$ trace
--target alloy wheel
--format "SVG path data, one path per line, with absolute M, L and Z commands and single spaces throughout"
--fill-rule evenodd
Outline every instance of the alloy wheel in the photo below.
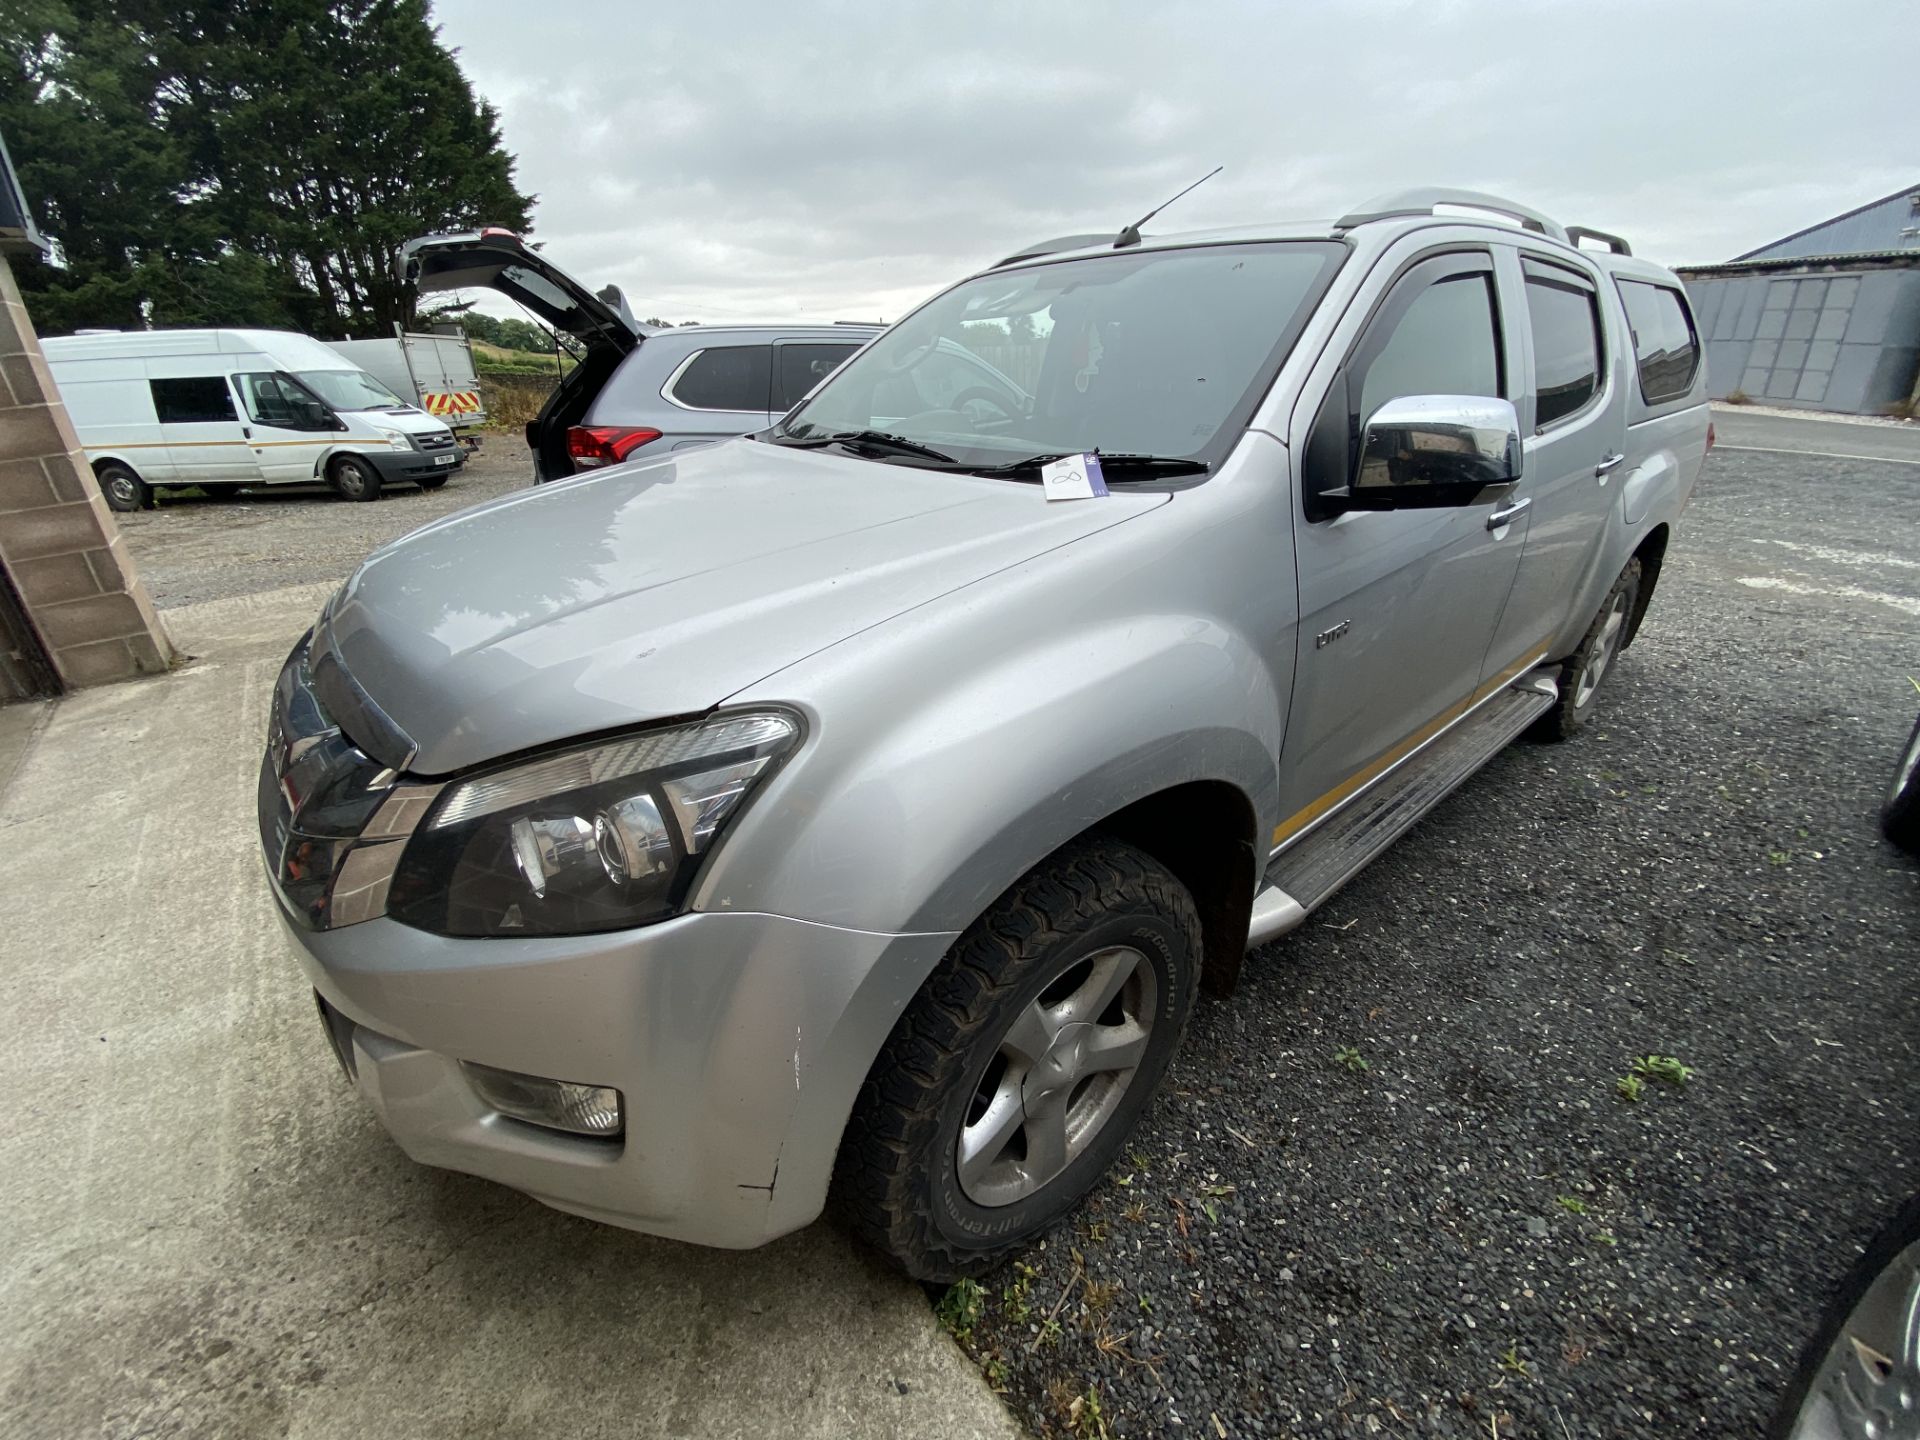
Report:
M 1577 710 L 1588 703 L 1617 654 L 1625 631 L 1629 600 L 1627 593 L 1623 590 L 1613 595 L 1599 636 L 1595 640 L 1575 689 L 1574 704 Z
M 1790 1433 L 1791 1440 L 1913 1440 L 1920 1435 L 1920 1240 L 1907 1246 L 1875 1277 L 1840 1329 L 1801 1405 Z
M 1158 1012 L 1158 988 L 1152 964 L 1141 950 L 1115 945 L 1068 963 L 1019 1014 L 1002 1038 L 975 1091 L 958 1139 L 956 1163 L 961 1190 L 973 1203 L 989 1208 L 1012 1204 L 1036 1194 L 1086 1151 L 1120 1106 L 1146 1053 Z

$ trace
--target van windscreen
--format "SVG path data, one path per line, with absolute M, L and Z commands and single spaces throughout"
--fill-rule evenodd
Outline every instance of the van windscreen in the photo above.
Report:
M 335 410 L 350 411 L 403 408 L 410 404 L 365 371 L 351 369 L 298 371 L 297 378 Z

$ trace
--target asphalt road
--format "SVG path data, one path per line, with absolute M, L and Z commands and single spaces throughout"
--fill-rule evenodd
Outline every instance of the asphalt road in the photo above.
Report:
M 1071 1403 L 1093 1392 L 1114 1435 L 1599 1437 L 1631 1434 L 1754 1437 L 1833 1287 L 1867 1238 L 1920 1183 L 1919 867 L 1878 840 L 1874 815 L 1920 696 L 1920 467 L 1729 451 L 1711 458 L 1641 636 L 1618 665 L 1596 725 L 1568 745 L 1516 745 L 1358 878 L 1303 930 L 1254 956 L 1238 996 L 1202 1005 L 1164 1098 L 1150 1111 L 1125 1171 L 1109 1179 L 1073 1226 L 993 1285 L 970 1346 L 1037 1432 L 1069 1433 Z M 1695 1072 L 1681 1088 L 1650 1080 L 1636 1103 L 1616 1091 L 1636 1055 L 1672 1055 Z
M 1741 407 L 1720 406 L 1714 412 L 1718 441 L 1729 450 L 1759 450 L 1892 460 L 1920 465 L 1920 424 L 1894 425 L 1853 423 L 1833 418 L 1806 418 L 1754 413 Z

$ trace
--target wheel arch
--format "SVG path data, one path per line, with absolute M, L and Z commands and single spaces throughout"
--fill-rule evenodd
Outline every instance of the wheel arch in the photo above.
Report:
M 1648 610 L 1664 561 L 1671 535 L 1670 526 L 1662 521 L 1640 542 L 1630 558 L 1639 560 L 1641 567 L 1641 580 L 1633 611 L 1629 618 L 1628 629 L 1621 648 L 1631 645 Z
M 135 477 L 143 483 L 150 484 L 138 465 L 126 456 L 118 452 L 109 452 L 89 457 L 89 466 L 97 480 L 107 465 L 118 465 L 132 472 Z
M 1203 937 L 1202 984 L 1209 992 L 1223 996 L 1234 989 L 1245 952 L 1252 902 L 1257 885 L 1256 815 L 1252 800 L 1238 786 L 1222 780 L 1199 780 L 1176 785 L 1134 801 L 1091 827 L 1084 835 L 1106 834 L 1135 846 L 1167 868 L 1192 895 L 1201 920 Z

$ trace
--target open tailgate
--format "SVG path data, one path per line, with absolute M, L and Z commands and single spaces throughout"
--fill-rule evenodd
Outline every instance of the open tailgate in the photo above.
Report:
M 609 349 L 622 356 L 636 347 L 645 334 L 613 287 L 598 295 L 531 249 L 514 233 L 498 227 L 476 231 L 422 236 L 405 243 L 395 264 L 400 279 L 426 293 L 466 288 L 491 288 L 518 302 L 552 327 L 577 339 L 591 349 Z

